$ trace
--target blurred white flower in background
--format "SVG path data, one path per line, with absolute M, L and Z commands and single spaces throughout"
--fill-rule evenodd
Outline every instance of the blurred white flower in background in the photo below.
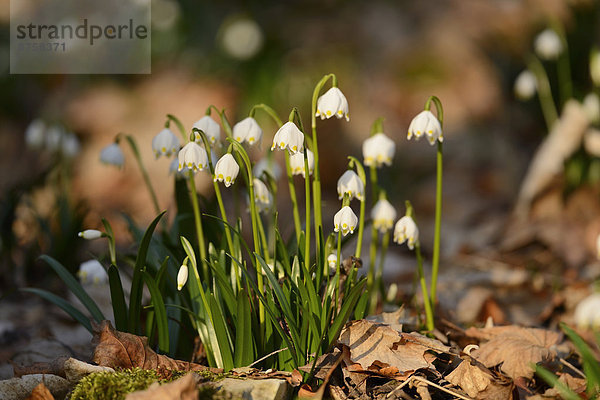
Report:
M 210 117 L 210 116 L 206 115 L 197 121 L 193 124 L 193 128 L 196 128 L 204 132 L 210 144 L 214 144 L 216 141 L 220 140 L 220 136 L 221 132 L 219 124 L 215 121 Z M 202 141 L 201 136 L 197 133 L 195 133 L 195 143 L 201 143 Z
M 169 157 L 174 154 L 178 151 L 180 146 L 180 142 L 176 135 L 168 128 L 164 128 L 153 138 L 152 143 L 152 149 L 157 159 L 162 155 Z
M 419 236 L 419 232 L 416 224 L 413 219 L 409 216 L 406 215 L 399 219 L 395 226 L 393 240 L 395 243 L 402 244 L 406 241 L 409 248 L 412 250 L 418 242 Z
M 267 158 L 262 159 L 257 162 L 253 168 L 253 175 L 256 177 L 261 177 L 265 171 L 271 175 L 277 182 L 281 176 L 282 170 L 278 163 L 273 159 Z
M 584 148 L 587 153 L 596 157 L 600 157 L 600 131 L 596 129 L 590 128 L 585 133 L 583 139 Z
M 537 81 L 535 76 L 532 72 L 528 70 L 523 70 L 517 77 L 515 81 L 514 88 L 514 92 L 517 98 L 524 100 L 528 100 L 532 98 L 535 94 L 537 90 Z
M 35 149 L 40 149 L 44 147 L 45 141 L 46 126 L 44 122 L 40 119 L 34 119 L 28 126 L 25 131 L 25 142 L 28 147 Z
M 247 17 L 235 16 L 225 20 L 220 29 L 218 37 L 223 50 L 231 57 L 241 60 L 246 60 L 251 58 L 259 52 L 262 47 L 264 39 L 262 30 L 256 21 Z
M 62 154 L 66 157 L 71 158 L 76 157 L 79 153 L 81 148 L 79 140 L 75 134 L 71 133 L 67 133 L 63 135 L 61 149 Z
M 335 115 L 338 119 L 344 117 L 349 121 L 349 112 L 348 103 L 346 98 L 339 88 L 335 87 L 331 87 L 327 92 L 318 98 L 317 104 L 316 117 L 320 116 L 322 120 L 327 118 L 328 119 Z
M 120 168 L 124 165 L 124 156 L 122 151 L 120 147 L 117 143 L 113 143 L 101 149 L 100 156 L 100 161 L 105 164 L 114 165 Z
M 96 284 L 106 283 L 108 280 L 108 276 L 105 269 L 99 261 L 94 259 L 81 263 L 77 274 L 79 277 L 82 284 L 87 284 L 91 283 Z
M 378 168 L 385 164 L 385 165 L 390 166 L 395 153 L 395 144 L 393 140 L 388 137 L 383 133 L 376 133 L 376 134 L 368 138 L 363 142 L 362 149 L 363 157 L 365 166 L 374 167 Z
M 385 199 L 379 199 L 373 207 L 371 213 L 372 223 L 374 228 L 378 230 L 379 232 L 384 233 L 390 230 L 394 226 L 394 222 L 397 216 L 397 212 L 390 202 Z
M 590 75 L 595 86 L 600 87 L 600 51 L 595 47 L 590 54 L 590 61 L 589 63 Z
M 185 178 L 188 170 L 186 166 L 180 170 L 179 171 L 179 166 L 178 157 L 175 157 L 171 162 L 169 166 L 169 175 L 174 173 L 176 178 L 179 179 Z
M 152 28 L 161 31 L 167 31 L 173 28 L 181 13 L 178 2 L 174 0 L 151 0 L 151 20 Z
M 273 201 L 272 196 L 267 187 L 260 179 L 254 178 L 253 182 L 254 188 L 254 193 L 255 203 L 258 211 L 261 212 L 267 211 L 271 208 Z
M 559 36 L 554 30 L 550 29 L 546 29 L 536 36 L 534 43 L 534 49 L 537 54 L 541 58 L 545 60 L 556 60 L 561 53 L 563 49 L 563 45 Z
M 582 104 L 584 109 L 590 121 L 590 122 L 595 124 L 600 122 L 600 100 L 599 96 L 595 93 L 590 93 L 584 97 Z
M 303 152 L 299 152 L 290 156 L 290 167 L 293 175 L 301 175 L 305 178 L 305 173 L 304 154 Z M 309 173 L 309 175 L 312 175 L 314 168 L 314 154 L 311 150 L 307 149 L 307 158 Z
M 45 140 L 46 138 L 46 149 L 52 152 L 57 152 L 61 150 L 63 138 L 65 134 L 64 130 L 61 126 L 57 125 L 53 125 L 47 128 Z
M 600 328 L 600 293 L 595 293 L 583 299 L 576 307 L 574 314 L 574 319 L 577 326 L 582 329 L 593 328 Z

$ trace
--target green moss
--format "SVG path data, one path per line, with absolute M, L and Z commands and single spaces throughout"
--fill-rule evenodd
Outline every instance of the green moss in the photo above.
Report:
M 127 394 L 135 391 L 147 389 L 151 384 L 159 379 L 158 374 L 153 370 L 143 370 L 139 368 L 134 369 L 119 371 L 113 373 L 109 372 L 100 372 L 91 374 L 80 380 L 71 393 L 70 400 L 117 400 L 124 399 Z
M 183 371 L 163 371 L 162 376 L 154 370 L 143 370 L 139 368 L 123 370 L 112 373 L 108 372 L 103 372 L 93 373 L 83 378 L 74 388 L 69 398 L 71 400 L 120 400 L 125 399 L 126 395 L 132 392 L 146 389 L 153 383 L 158 381 L 165 383 L 178 379 L 187 373 Z M 201 377 L 201 382 L 212 382 L 221 380 L 231 375 L 228 373 L 214 373 L 207 370 L 205 371 L 193 371 Z M 213 387 L 204 385 L 199 388 L 199 398 L 222 398 Z

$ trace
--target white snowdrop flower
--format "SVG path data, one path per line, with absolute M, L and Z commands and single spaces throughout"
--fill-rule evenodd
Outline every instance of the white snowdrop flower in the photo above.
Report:
M 515 81 L 514 88 L 514 92 L 517 98 L 524 100 L 528 100 L 532 98 L 535 94 L 537 90 L 537 81 L 535 75 L 529 70 L 523 70 L 517 77 Z
M 88 240 L 92 240 L 100 238 L 103 234 L 101 231 L 93 229 L 88 229 L 78 233 L 78 236 L 84 239 Z
M 377 133 L 370 137 L 363 142 L 362 148 L 364 163 L 366 166 L 373 167 L 380 167 L 385 164 L 385 165 L 390 166 L 395 153 L 395 142 L 392 140 L 383 133 Z
M 419 236 L 419 232 L 416 224 L 413 219 L 409 216 L 406 215 L 399 219 L 395 226 L 393 239 L 395 243 L 402 244 L 406 241 L 408 246 L 411 250 L 414 249 L 414 245 L 418 242 Z
M 276 181 L 281 177 L 282 170 L 278 163 L 274 159 L 264 158 L 257 162 L 253 168 L 253 175 L 257 177 L 261 177 L 265 171 L 269 173 Z
M 220 136 L 221 132 L 219 124 L 215 121 L 210 117 L 210 116 L 206 115 L 197 121 L 193 124 L 193 128 L 196 128 L 204 132 L 210 144 L 214 144 L 216 141 L 220 140 Z M 200 134 L 195 133 L 195 143 L 201 143 L 202 141 Z
M 57 125 L 53 125 L 48 128 L 46 132 L 46 147 L 49 151 L 54 152 L 61 150 L 64 134 L 65 134 L 63 128 Z
M 539 57 L 546 60 L 556 60 L 563 50 L 563 46 L 560 38 L 554 30 L 550 29 L 546 29 L 539 34 L 535 39 L 534 44 L 534 48 Z
M 595 86 L 600 88 L 600 51 L 597 49 L 593 49 L 590 55 L 590 64 L 589 62 L 590 75 Z
M 177 277 L 177 287 L 178 291 L 182 291 L 181 290 L 186 283 L 188 278 L 188 267 L 186 264 L 182 264 L 180 268 Z
M 40 149 L 44 146 L 45 140 L 46 126 L 44 122 L 40 119 L 35 119 L 28 125 L 25 131 L 25 142 L 28 147 L 35 149 Z
M 255 205 L 256 205 L 258 211 L 261 212 L 268 211 L 271 207 L 273 202 L 273 198 L 266 185 L 258 178 L 254 178 L 253 182 L 254 190 Z
M 335 253 L 331 253 L 328 257 L 327 259 L 328 265 L 331 271 L 332 269 L 334 270 L 336 269 L 337 261 L 337 254 Z
M 391 229 L 397 216 L 397 212 L 390 202 L 385 199 L 381 199 L 376 202 L 371 212 L 371 217 L 373 221 L 373 227 L 382 233 L 384 233 Z
M 443 142 L 443 137 L 441 125 L 436 116 L 430 110 L 424 110 L 414 117 L 409 126 L 407 138 L 410 140 L 413 135 L 417 141 L 425 134 L 427 137 L 430 144 L 433 145 L 436 141 Z
M 343 198 L 345 194 L 348 194 L 350 199 L 355 198 L 361 201 L 364 201 L 364 184 L 356 173 L 352 170 L 347 170 L 339 179 L 337 183 L 337 189 L 339 200 Z
M 334 231 L 337 232 L 341 231 L 344 237 L 349 233 L 353 233 L 356 227 L 358 222 L 358 218 L 353 211 L 349 206 L 343 206 L 334 216 Z
M 589 128 L 585 133 L 583 138 L 584 148 L 588 154 L 598 157 L 600 157 L 600 131 L 593 128 Z
M 334 115 L 338 118 L 345 117 L 348 122 L 349 120 L 349 114 L 348 103 L 346 98 L 339 88 L 335 87 L 331 87 L 327 92 L 318 98 L 317 104 L 316 117 L 320 116 L 322 120 L 327 118 L 328 119 Z
M 122 151 L 118 143 L 113 143 L 101 149 L 100 156 L 100 161 L 106 164 L 110 165 L 114 165 L 118 167 L 122 167 L 124 163 L 124 156 Z
M 108 276 L 105 269 L 99 261 L 94 259 L 81 263 L 77 274 L 80 279 L 82 284 L 86 284 L 90 283 L 97 284 L 106 283 L 108 280 Z
M 305 179 L 305 173 L 304 154 L 303 152 L 299 152 L 290 156 L 290 167 L 293 175 L 302 175 Z M 307 159 L 308 163 L 309 175 L 312 175 L 314 168 L 314 154 L 311 150 L 307 149 Z
M 279 128 L 274 137 L 271 149 L 272 151 L 276 148 L 279 148 L 281 150 L 288 148 L 291 154 L 298 152 L 302 152 L 304 148 L 304 135 L 293 122 L 287 122 Z
M 190 142 L 181 149 L 178 154 L 178 171 L 182 171 L 186 167 L 191 170 L 195 172 L 203 170 L 207 166 L 208 162 L 207 154 L 205 149 L 194 142 Z
M 152 143 L 152 149 L 157 159 L 162 155 L 169 157 L 174 154 L 178 151 L 180 146 L 180 142 L 176 135 L 168 128 L 164 128 L 153 138 Z
M 219 181 L 224 183 L 226 187 L 228 187 L 233 184 L 239 172 L 239 166 L 235 160 L 232 154 L 226 152 L 217 162 L 215 167 L 214 176 L 214 182 Z
M 576 306 L 574 314 L 574 320 L 578 327 L 582 329 L 591 328 L 600 328 L 600 293 L 594 293 L 584 299 Z
M 596 93 L 588 93 L 583 100 L 583 108 L 587 115 L 591 123 L 596 123 L 600 122 L 600 99 Z
M 251 117 L 247 117 L 233 126 L 233 136 L 235 140 L 241 143 L 245 141 L 252 145 L 259 142 L 261 140 L 263 132 L 255 119 Z
M 68 133 L 63 136 L 62 144 L 61 149 L 62 153 L 65 157 L 72 158 L 76 157 L 79 154 L 81 146 L 77 136 L 72 133 Z

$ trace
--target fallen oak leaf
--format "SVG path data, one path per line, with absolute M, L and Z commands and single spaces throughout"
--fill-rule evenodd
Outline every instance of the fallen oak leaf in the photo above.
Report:
M 520 377 L 529 379 L 533 377 L 534 371 L 528 364 L 552 360 L 557 353 L 550 348 L 554 345 L 558 344 L 562 336 L 561 333 L 548 330 L 533 328 L 526 328 L 515 326 L 505 326 L 479 329 L 470 327 L 466 332 L 467 336 L 489 339 L 484 343 L 480 344 L 480 348 L 471 352 L 472 356 L 489 368 L 499 365 L 502 372 L 515 380 Z
M 105 320 L 100 325 L 95 327 L 92 343 L 95 347 L 94 351 L 93 360 L 98 365 L 107 367 L 116 368 L 129 369 L 137 367 L 144 369 L 152 369 L 165 368 L 180 371 L 188 371 L 207 370 L 214 373 L 222 373 L 224 369 L 207 367 L 202 365 L 179 360 L 175 360 L 166 356 L 157 354 L 147 344 L 148 338 L 118 331 L 114 329 L 109 321 Z
M 363 370 L 368 370 L 375 363 L 381 367 L 397 367 L 399 374 L 402 374 L 431 366 L 431 360 L 426 357 L 426 352 L 433 351 L 439 353 L 448 352 L 450 348 L 435 339 L 431 339 L 417 333 L 401 333 L 384 324 L 375 323 L 365 320 L 358 320 L 350 323 L 343 329 L 338 342 L 349 347 L 351 362 L 360 364 Z
M 512 398 L 513 384 L 510 382 L 504 382 L 494 376 L 490 370 L 486 368 L 478 361 L 471 359 L 465 358 L 452 372 L 444 378 L 454 385 L 459 387 L 465 391 L 469 397 L 475 398 L 483 400 L 504 399 L 508 400 Z

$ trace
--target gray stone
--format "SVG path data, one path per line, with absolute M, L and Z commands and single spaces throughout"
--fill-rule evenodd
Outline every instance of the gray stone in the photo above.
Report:
M 259 380 L 227 378 L 210 384 L 219 389 L 219 394 L 222 393 L 224 398 L 235 400 L 284 400 L 289 398 L 291 392 L 289 384 L 285 380 L 277 379 L 261 379 Z
M 23 400 L 28 398 L 33 390 L 39 383 L 43 382 L 44 384 L 56 399 L 63 399 L 70 388 L 69 383 L 65 378 L 54 375 L 31 374 L 33 375 L 25 375 L 20 378 L 16 378 L 0 381 L 0 399 Z

